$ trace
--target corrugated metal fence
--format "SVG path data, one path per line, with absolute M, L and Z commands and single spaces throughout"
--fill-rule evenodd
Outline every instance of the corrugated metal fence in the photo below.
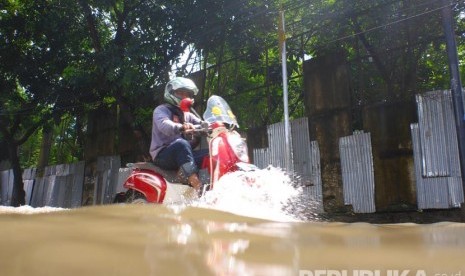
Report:
M 34 168 L 28 168 L 23 171 L 23 172 L 22 178 L 23 177 L 24 188 L 26 196 L 25 200 L 26 205 L 31 205 L 32 193 L 33 190 L 36 173 L 36 169 Z
M 460 207 L 460 204 L 464 202 L 464 198 L 461 173 L 457 138 L 455 128 L 455 121 L 453 108 L 451 90 L 446 90 L 442 91 L 434 91 L 416 96 L 418 111 L 419 123 L 411 125 L 412 140 L 414 149 L 414 155 L 418 209 L 447 208 L 451 208 Z
M 71 164 L 64 164 L 45 167 L 43 177 L 36 176 L 36 169 L 28 169 L 24 170 L 23 175 L 24 189 L 26 193 L 26 204 L 35 207 L 50 206 L 55 207 L 72 208 L 82 206 L 84 175 L 85 163 L 83 161 Z M 116 190 L 116 186 L 118 182 L 118 173 L 120 166 L 120 156 L 104 156 L 97 159 L 97 171 L 94 180 L 94 200 L 93 204 L 104 204 L 111 203 Z M 4 171 L 0 171 L 0 205 L 11 206 L 11 198 L 13 186 L 13 173 L 11 169 Z
M 416 95 L 419 123 L 420 146 L 422 158 L 422 175 L 425 177 L 434 177 L 455 175 L 460 176 L 460 169 L 458 155 L 458 147 L 455 126 L 455 121 L 451 93 L 450 89 L 442 91 L 435 91 L 420 95 Z
M 290 124 L 291 131 L 292 163 L 294 181 L 302 185 L 307 196 L 314 204 L 312 204 L 315 208 L 315 212 L 323 212 L 322 193 L 322 186 L 320 170 L 320 155 L 317 141 L 310 142 L 308 124 L 308 118 L 300 118 L 291 121 Z M 253 150 L 254 164 L 261 168 L 267 167 L 269 165 L 280 168 L 284 168 L 285 141 L 284 126 L 283 122 L 268 126 L 267 131 L 269 146 L 268 148 L 256 149 Z
M 417 204 L 419 209 L 437 209 L 458 208 L 464 201 L 464 197 L 456 132 L 454 114 L 450 89 L 442 91 L 434 91 L 416 96 L 419 122 L 411 125 L 411 130 L 414 155 Z M 354 135 L 340 138 L 339 145 L 340 149 L 344 196 L 344 202 L 353 206 L 355 212 L 375 212 L 374 191 L 375 186 L 371 143 L 369 134 L 355 133 Z
M 451 92 L 447 90 L 430 92 L 416 97 L 417 103 L 419 123 L 411 125 L 411 130 L 414 154 L 415 172 L 418 209 L 455 208 L 464 202 L 464 197 L 460 164 L 452 103 Z M 355 213 L 375 212 L 375 188 L 371 138 L 369 133 L 355 132 L 354 135 L 340 138 L 339 142 L 344 196 L 344 203 L 352 205 Z M 80 162 L 73 164 L 47 167 L 43 177 L 36 177 L 36 169 L 26 169 L 23 174 L 26 203 L 32 206 L 78 207 L 82 204 L 84 169 L 84 162 Z M 307 117 L 291 121 L 292 168 L 294 172 L 293 179 L 303 187 L 310 200 L 318 206 L 316 211 L 323 212 L 323 203 L 319 148 L 317 141 L 310 141 Z M 120 189 L 119 185 L 128 172 L 121 169 L 120 156 L 108 156 L 98 158 L 96 173 L 92 181 L 94 189 L 92 204 L 110 204 L 114 195 Z M 263 168 L 269 165 L 284 168 L 284 154 L 285 146 L 284 123 L 269 125 L 267 129 L 269 148 L 253 150 L 254 162 L 258 167 Z M 0 205 L 10 205 L 13 182 L 12 170 L 0 171 Z
M 375 189 L 373 161 L 370 133 L 354 132 L 354 135 L 340 138 L 339 141 L 339 146 L 341 162 L 341 167 L 343 184 L 344 204 L 352 205 L 354 213 L 370 213 L 375 212 L 375 198 L 374 193 Z
M 432 91 L 416 97 L 417 103 L 419 123 L 411 125 L 412 139 L 414 152 L 415 174 L 417 190 L 418 209 L 457 208 L 464 202 L 464 194 L 460 166 L 458 147 L 451 94 L 450 90 L 444 91 Z M 344 203 L 352 205 L 355 213 L 368 213 L 376 211 L 374 173 L 371 138 L 369 133 L 355 132 L 354 135 L 340 138 L 339 143 L 343 185 Z M 308 136 L 308 127 L 306 118 L 291 121 L 291 126 L 293 157 L 293 167 L 301 182 L 307 185 L 309 194 L 320 201 L 322 197 L 322 188 L 320 170 L 320 158 L 317 142 L 310 142 Z M 263 149 L 253 149 L 254 161 L 257 166 L 264 167 L 270 164 L 279 167 L 284 167 L 284 123 L 278 123 L 267 127 L 269 148 Z
M 30 206 L 37 207 L 48 206 L 70 208 L 81 206 L 82 198 L 82 193 L 84 174 L 84 162 L 82 161 L 71 164 L 64 164 L 46 167 L 42 177 L 33 177 L 36 175 L 32 175 L 28 181 L 31 187 L 31 199 Z
M 11 196 L 13 188 L 13 171 L 11 170 L 6 170 L 4 171 L 0 171 L 0 205 L 10 206 L 11 204 Z
M 112 203 L 117 188 L 119 171 L 121 167 L 121 161 L 119 156 L 108 156 L 99 158 L 97 164 L 97 175 L 94 192 L 94 198 L 93 204 L 108 204 Z
M 5 170 L 0 172 L 0 205 L 10 206 L 11 202 L 11 196 L 13 188 L 13 170 Z M 24 185 L 25 194 L 25 204 L 30 205 L 34 180 L 36 172 L 36 168 L 31 168 L 29 169 L 25 169 L 22 176 Z

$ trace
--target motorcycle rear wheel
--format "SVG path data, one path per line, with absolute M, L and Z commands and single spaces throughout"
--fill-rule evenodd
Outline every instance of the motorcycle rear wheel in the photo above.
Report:
M 135 204 L 147 204 L 148 202 L 147 200 L 143 194 L 137 191 L 133 190 L 128 190 L 126 193 L 126 203 Z

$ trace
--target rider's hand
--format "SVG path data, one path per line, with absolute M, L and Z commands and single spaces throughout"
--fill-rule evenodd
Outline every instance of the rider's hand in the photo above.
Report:
M 181 126 L 181 131 L 186 132 L 186 131 L 194 129 L 194 125 L 190 123 L 183 123 L 182 128 Z

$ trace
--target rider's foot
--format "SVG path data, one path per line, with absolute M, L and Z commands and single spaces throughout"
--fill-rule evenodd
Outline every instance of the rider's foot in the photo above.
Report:
M 200 191 L 202 184 L 197 174 L 192 174 L 192 175 L 188 177 L 188 181 L 191 186 L 197 191 Z

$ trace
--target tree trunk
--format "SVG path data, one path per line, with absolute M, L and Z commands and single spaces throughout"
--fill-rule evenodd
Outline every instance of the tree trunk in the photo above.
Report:
M 137 160 L 140 153 L 135 153 L 138 151 L 137 146 L 138 142 L 135 135 L 134 122 L 130 106 L 127 102 L 121 95 L 119 92 L 116 98 L 119 106 L 118 134 L 118 152 L 120 155 L 122 164 L 125 164 L 129 162 L 134 162 L 143 161 L 145 160 Z
M 110 107 L 110 108 L 103 106 L 89 113 L 88 125 L 87 126 L 87 134 L 84 152 L 84 158 L 86 162 L 92 162 L 97 160 L 97 157 L 102 156 L 115 154 L 115 146 L 116 140 L 115 138 L 117 134 L 116 129 L 117 129 L 116 110 L 115 106 Z
M 76 159 L 79 160 L 83 160 L 84 156 L 83 157 L 83 152 L 85 136 L 83 129 L 84 121 L 82 113 L 84 113 L 81 111 L 77 114 L 76 119 L 76 123 L 74 127 L 76 132 L 76 142 L 78 151 L 76 153 Z
M 82 199 L 83 205 L 93 204 L 97 199 L 94 198 L 94 194 L 96 190 L 95 184 L 97 183 L 97 161 L 99 156 L 107 156 L 115 154 L 115 148 L 117 132 L 117 115 L 115 106 L 110 107 L 102 106 L 97 109 L 90 112 L 88 118 L 86 138 L 84 150 L 85 172 L 85 180 L 83 188 L 83 197 Z
M 25 204 L 25 193 L 23 185 L 22 172 L 19 160 L 19 158 L 17 153 L 18 147 L 15 143 L 11 141 L 7 141 L 8 144 L 9 158 L 12 166 L 14 178 L 13 191 L 12 190 L 11 206 L 17 207 Z
M 37 169 L 37 175 L 42 177 L 44 168 L 48 165 L 49 157 L 52 143 L 53 133 L 52 129 L 44 126 L 43 130 L 42 141 L 41 149 L 38 162 Z

